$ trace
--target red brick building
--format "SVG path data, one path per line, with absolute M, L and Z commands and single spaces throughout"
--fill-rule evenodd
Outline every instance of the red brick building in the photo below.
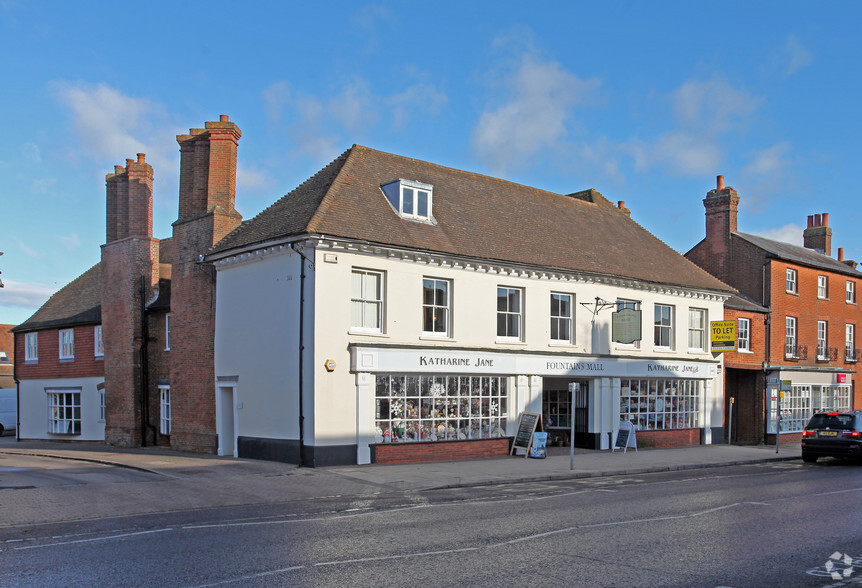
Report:
M 241 223 L 241 217 L 234 208 L 237 142 L 242 133 L 224 114 L 221 119 L 177 137 L 181 153 L 179 211 L 171 239 L 153 238 L 153 170 L 142 153 L 106 176 L 106 238 L 100 263 L 58 292 L 30 318 L 15 329 L 15 374 L 19 389 L 20 438 L 103 440 L 115 446 L 167 445 L 180 450 L 215 452 L 216 444 L 213 362 L 214 269 L 198 261 L 216 241 Z
M 706 209 L 706 237 L 686 254 L 688 258 L 740 292 L 743 297 L 765 308 L 767 312 L 745 311 L 751 323 L 751 355 L 742 355 L 739 351 L 726 357 L 726 367 L 732 374 L 727 380 L 726 396 L 738 399 L 739 426 L 737 439 L 741 442 L 774 442 L 774 433 L 800 433 L 811 414 L 821 409 L 846 409 L 862 406 L 862 397 L 856 388 L 859 349 L 857 330 L 861 319 L 856 293 L 862 281 L 862 272 L 856 271 L 856 262 L 843 259 L 843 249 L 838 249 L 837 259 L 832 257 L 832 231 L 828 224 L 828 214 L 810 215 L 803 235 L 804 248 L 737 231 L 738 193 L 733 188 L 724 186 L 723 176 L 718 176 L 717 188 L 709 192 L 703 202 Z M 761 347 L 757 343 L 760 319 L 764 320 Z M 728 305 L 729 317 L 742 310 Z M 759 360 L 761 375 L 754 375 Z M 782 381 L 786 389 L 782 398 L 780 391 Z
M 14 360 L 14 337 L 12 331 L 13 325 L 0 324 L 0 388 L 14 388 L 13 364 Z

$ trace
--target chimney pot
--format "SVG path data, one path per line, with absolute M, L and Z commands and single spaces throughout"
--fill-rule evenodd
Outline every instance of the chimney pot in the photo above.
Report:
M 138 153 L 137 156 L 137 162 L 140 163 L 145 163 L 145 154 L 143 153 Z
M 619 202 L 618 200 L 618 208 L 620 209 L 624 209 L 625 207 L 625 201 L 620 200 Z
M 844 261 L 844 249 L 842 248 L 838 248 L 838 261 Z
M 220 122 L 229 122 L 229 116 L 225 114 L 221 114 L 223 115 L 220 115 Z
M 822 226 L 821 214 L 815 214 L 814 217 L 814 227 L 818 227 Z
M 724 181 L 724 176 L 722 175 L 718 175 L 717 178 L 717 190 L 723 190 L 725 186 Z
M 808 215 L 807 220 L 807 228 L 812 228 L 814 225 L 814 219 L 813 215 Z
M 128 169 L 128 166 L 132 164 L 134 160 L 130 158 L 128 158 L 124 161 L 126 161 L 126 166 Z
M 822 216 L 822 226 L 828 226 L 828 223 L 829 213 L 823 213 Z

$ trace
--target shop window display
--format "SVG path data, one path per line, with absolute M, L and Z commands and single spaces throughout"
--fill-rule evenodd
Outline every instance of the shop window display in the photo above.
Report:
M 502 377 L 421 376 L 386 376 L 376 377 L 376 443 L 488 439 L 506 436 L 507 392 L 507 379 Z
M 632 422 L 636 430 L 664 430 L 697 428 L 701 425 L 699 417 L 701 405 L 702 383 L 697 380 L 671 379 L 659 379 L 629 380 L 623 379 L 621 383 L 620 406 L 620 420 Z

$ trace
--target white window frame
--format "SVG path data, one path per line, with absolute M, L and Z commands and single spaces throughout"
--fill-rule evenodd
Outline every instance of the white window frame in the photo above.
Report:
M 25 333 L 25 345 L 24 343 L 25 351 L 25 362 L 38 362 L 38 332 L 32 332 L 28 333 Z
M 519 342 L 523 340 L 524 324 L 524 289 L 510 286 L 497 286 L 497 313 L 496 340 L 504 342 Z M 512 294 L 517 294 L 515 304 L 512 304 Z M 501 301 L 506 302 L 501 305 Z
M 674 345 L 674 305 L 658 304 L 654 304 L 654 348 L 664 350 L 672 350 Z M 662 341 L 666 335 L 668 345 L 662 344 Z M 665 316 L 664 309 L 667 309 L 667 316 Z
M 785 357 L 792 358 L 798 358 L 797 333 L 797 321 L 796 317 L 787 316 L 785 322 Z
M 433 186 L 413 180 L 400 179 L 381 186 L 382 190 L 393 207 L 401 218 L 425 222 L 431 222 L 433 218 Z M 424 200 L 425 213 L 420 213 L 420 209 L 423 205 Z
M 165 316 L 165 351 L 170 351 L 171 324 L 171 313 L 167 313 Z
M 106 422 L 106 395 L 104 385 L 102 387 L 98 389 L 99 399 L 100 413 L 99 422 Z
M 550 339 L 552 343 L 563 344 L 572 344 L 574 340 L 574 294 L 558 292 L 550 292 Z
M 381 271 L 358 268 L 353 268 L 351 275 L 351 324 L 350 328 L 351 332 L 368 333 L 383 333 L 385 305 L 385 273 Z M 368 276 L 375 276 L 377 280 L 377 292 L 369 292 Z M 370 324 L 369 309 L 376 309 L 376 324 Z M 359 291 L 356 290 L 356 279 L 359 279 Z
M 46 388 L 48 415 L 47 432 L 51 434 L 68 435 L 81 435 L 81 388 Z
M 451 329 L 452 281 L 450 280 L 424 276 L 422 287 L 422 335 L 427 337 L 450 338 L 452 333 Z M 441 290 L 441 285 L 444 293 L 444 300 L 440 300 L 438 295 Z M 427 298 L 430 293 L 431 299 Z
M 623 309 L 629 308 L 635 310 L 641 310 L 641 302 L 639 301 L 627 299 L 616 299 L 616 310 L 617 312 Z M 632 349 L 640 349 L 640 341 L 636 341 L 632 343 L 622 343 L 616 342 L 615 344 L 617 348 Z
M 165 435 L 171 435 L 171 410 L 170 385 L 160 385 L 158 386 L 160 393 L 160 434 Z
M 851 323 L 847 323 L 845 326 L 845 361 L 856 361 L 855 346 L 855 325 Z
M 851 304 L 856 304 L 855 282 L 848 280 L 846 283 L 846 295 L 845 299 L 846 303 Z
M 786 292 L 796 294 L 798 291 L 798 275 L 796 270 L 791 268 L 786 268 Z
M 706 352 L 706 336 L 707 310 L 698 308 L 689 308 L 689 328 L 688 347 L 690 352 Z
M 60 329 L 58 333 L 59 343 L 59 360 L 69 360 L 74 359 L 74 328 L 68 328 L 66 329 Z
M 817 294 L 818 299 L 828 299 L 828 277 L 825 275 L 818 275 L 818 279 Z
M 829 359 L 828 348 L 828 321 L 817 320 L 817 350 L 816 352 L 817 360 L 824 361 Z
M 104 349 L 102 335 L 102 326 L 97 324 L 94 328 L 94 354 L 96 358 L 104 357 Z
M 747 318 L 738 318 L 737 335 L 738 335 L 737 348 L 737 352 L 747 353 L 751 353 L 750 344 L 750 337 L 751 333 L 750 329 L 751 321 Z

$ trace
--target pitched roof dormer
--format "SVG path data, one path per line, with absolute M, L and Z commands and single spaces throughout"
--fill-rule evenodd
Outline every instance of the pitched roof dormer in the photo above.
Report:
M 399 179 L 382 185 L 381 189 L 389 202 L 400 217 L 405 219 L 426 222 L 433 222 L 432 208 L 433 198 L 433 186 L 419 181 L 404 179 Z

